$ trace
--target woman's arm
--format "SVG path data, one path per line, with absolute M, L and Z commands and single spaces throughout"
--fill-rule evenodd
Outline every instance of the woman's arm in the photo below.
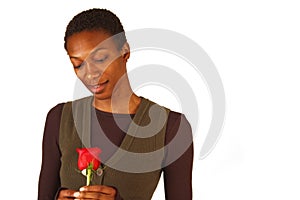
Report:
M 185 116 L 178 113 L 170 112 L 167 126 L 166 139 L 167 148 L 166 149 L 165 165 L 168 165 L 163 168 L 164 176 L 165 196 L 167 200 L 192 200 L 192 179 L 193 157 L 193 152 L 192 131 L 190 125 Z
M 48 113 L 46 120 L 44 131 L 42 147 L 42 163 L 39 180 L 38 189 L 38 200 L 53 200 L 56 193 L 60 186 L 59 169 L 60 171 L 60 156 L 61 156 L 59 148 L 58 139 L 59 134 L 60 120 L 62 109 L 64 104 L 59 104 L 51 109 Z

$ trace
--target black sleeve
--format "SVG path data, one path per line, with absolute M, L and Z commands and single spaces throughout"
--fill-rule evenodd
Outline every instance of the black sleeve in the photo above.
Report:
M 45 124 L 44 131 L 42 147 L 42 162 L 38 186 L 38 200 L 53 200 L 57 192 L 60 187 L 60 180 L 59 173 L 61 162 L 60 164 L 60 159 L 61 155 L 58 142 L 59 133 L 60 121 L 62 110 L 64 104 L 59 104 L 54 107 L 48 112 Z
M 192 179 L 193 157 L 193 140 L 191 127 L 184 115 L 174 112 L 170 112 L 167 124 L 166 141 L 166 151 L 163 171 L 165 192 L 165 196 L 166 200 L 192 200 Z

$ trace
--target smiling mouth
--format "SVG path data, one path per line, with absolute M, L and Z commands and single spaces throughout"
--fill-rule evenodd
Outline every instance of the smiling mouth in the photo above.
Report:
M 106 81 L 98 84 L 92 85 L 87 85 L 88 89 L 93 93 L 101 93 L 104 89 L 106 85 L 109 81 L 108 80 Z

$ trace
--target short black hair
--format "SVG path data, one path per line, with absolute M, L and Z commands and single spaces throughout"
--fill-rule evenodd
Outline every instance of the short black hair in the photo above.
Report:
M 118 48 L 121 49 L 123 46 L 127 41 L 123 27 L 121 22 L 117 16 L 112 12 L 106 9 L 94 8 L 92 9 L 86 10 L 74 16 L 67 26 L 65 33 L 64 40 L 64 47 L 67 51 L 67 39 L 72 35 L 86 30 L 87 31 L 99 30 L 108 33 L 112 36 L 114 36 Z

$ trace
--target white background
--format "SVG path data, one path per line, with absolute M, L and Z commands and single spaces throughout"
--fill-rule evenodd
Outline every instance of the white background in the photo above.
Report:
M 1 198 L 16 199 L 36 199 L 38 179 L 41 161 L 41 144 L 45 117 L 50 108 L 61 102 L 73 99 L 74 85 L 76 79 L 63 47 L 63 38 L 66 25 L 71 18 L 80 11 L 94 7 L 109 8 L 119 16 L 126 30 L 142 28 L 165 28 L 181 33 L 198 43 L 208 54 L 215 64 L 223 81 L 226 97 L 226 118 L 221 138 L 210 155 L 202 160 L 198 160 L 202 141 L 208 129 L 211 115 L 209 96 L 204 86 L 200 106 L 200 116 L 201 120 L 199 136 L 195 140 L 195 155 L 193 176 L 194 200 L 244 199 L 299 199 L 300 164 L 299 160 L 300 144 L 299 129 L 300 109 L 299 80 L 300 27 L 300 7 L 297 1 L 287 0 L 257 0 L 247 1 L 243 0 L 177 1 L 132 1 L 115 0 L 81 1 L 64 0 L 56 1 L 23 1 L 1 1 L 0 12 L 1 35 L 0 39 L 1 63 L 1 102 L 0 106 L 1 136 Z M 172 101 L 168 101 L 168 95 L 161 97 L 155 87 L 144 91 L 144 95 L 156 99 L 170 107 L 176 109 L 176 105 Z M 163 199 L 163 189 L 161 183 L 152 199 Z

